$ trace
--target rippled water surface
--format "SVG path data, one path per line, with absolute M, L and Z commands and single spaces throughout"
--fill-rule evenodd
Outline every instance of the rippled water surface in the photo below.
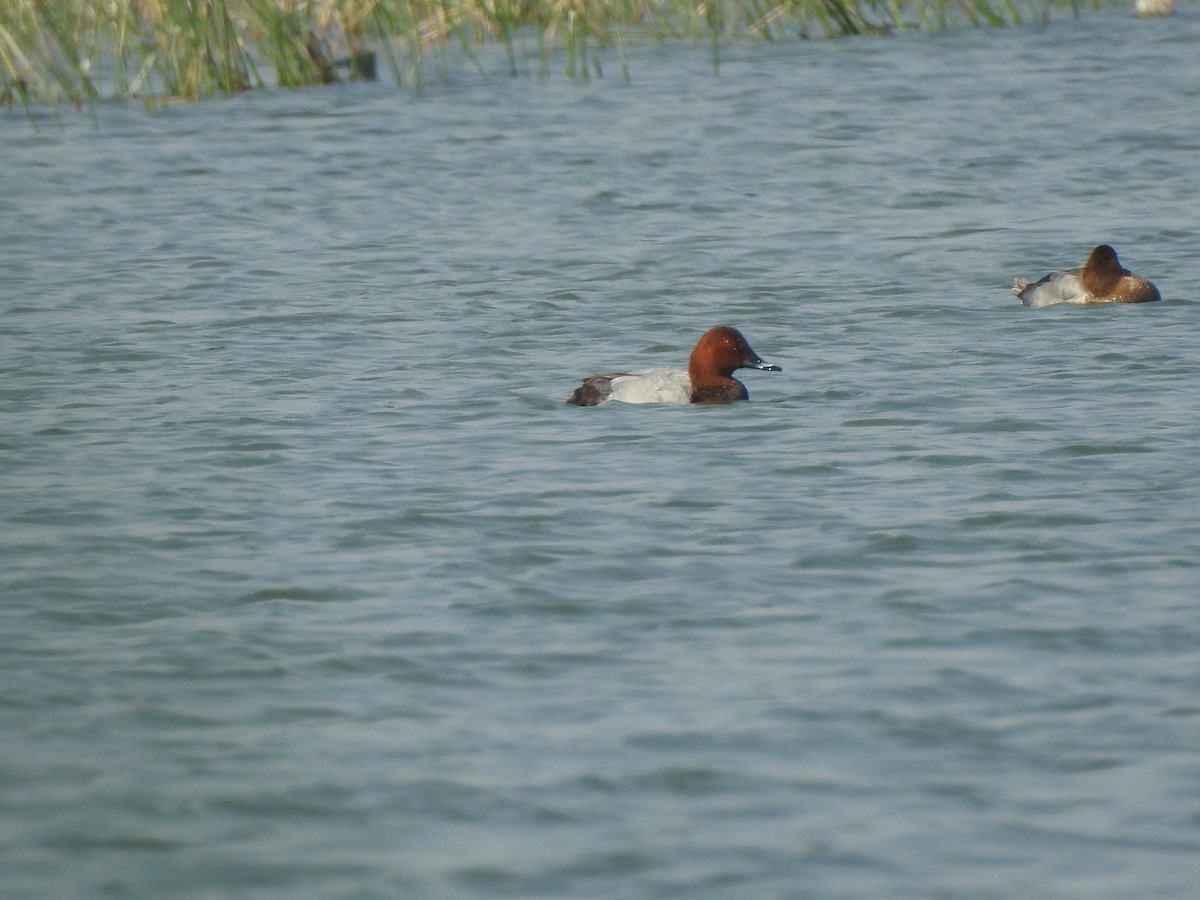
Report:
M 1200 449 L 1197 215 L 1200 168 L 1200 16 L 1187 6 L 1173 20 L 1135 21 L 1126 9 L 1017 29 L 730 48 L 714 76 L 705 48 L 678 44 L 632 51 L 628 84 L 611 57 L 601 80 L 483 77 L 467 66 L 420 93 L 384 84 L 250 95 L 150 113 L 128 104 L 30 121 L 19 111 L 0 116 L 0 860 L 6 898 L 148 898 L 769 897 L 1194 898 L 1200 854 Z M 583 375 L 612 368 L 682 364 L 700 332 L 733 322 L 782 374 L 746 372 L 751 402 L 722 408 L 568 407 L 562 402 Z M 1012 279 L 1078 263 L 1100 241 L 1163 290 L 1162 304 L 1025 310 L 1008 291 Z

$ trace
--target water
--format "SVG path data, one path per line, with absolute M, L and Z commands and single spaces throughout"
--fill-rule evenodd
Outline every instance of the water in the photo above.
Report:
M 1124 9 L 1040 27 L 729 49 L 715 78 L 703 47 L 651 47 L 631 55 L 632 82 L 593 80 L 481 77 L 467 66 L 420 94 L 383 84 L 256 94 L 148 114 L 131 104 L 30 123 L 12 112 L 0 129 L 1 365 L 0 858 L 5 898 L 895 897 L 1192 898 L 1200 859 L 1200 570 L 1196 562 L 1200 443 L 1194 198 L 1200 193 L 1200 18 L 1190 8 L 1172 20 L 1136 21 Z M 732 321 L 782 374 L 746 372 L 751 402 L 723 408 L 567 407 L 579 378 L 613 366 L 681 365 L 700 331 Z M 1025 310 L 1008 292 L 1012 279 L 1078 263 L 1100 241 L 1161 287 L 1165 301 L 1145 307 Z

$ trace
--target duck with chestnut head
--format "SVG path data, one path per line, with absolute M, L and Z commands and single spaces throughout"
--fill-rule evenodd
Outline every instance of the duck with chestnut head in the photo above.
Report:
M 1040 307 L 1058 304 L 1090 305 L 1116 303 L 1138 303 L 1156 301 L 1162 299 L 1158 289 L 1152 282 L 1133 274 L 1122 266 L 1114 249 L 1105 243 L 1094 248 L 1082 267 L 1049 274 L 1035 282 L 1017 278 L 1012 290 L 1025 306 Z
M 687 372 L 661 368 L 632 372 L 613 372 L 595 375 L 584 380 L 567 402 L 579 406 L 596 406 L 612 400 L 628 403 L 707 404 L 727 403 L 748 399 L 748 391 L 743 383 L 731 376 L 737 368 L 750 368 L 765 371 L 781 371 L 779 366 L 766 363 L 750 346 L 740 331 L 730 326 L 716 326 L 702 335 L 691 354 Z

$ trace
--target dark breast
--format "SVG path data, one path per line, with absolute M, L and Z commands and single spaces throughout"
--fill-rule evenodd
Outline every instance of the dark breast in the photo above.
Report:
M 731 378 L 725 384 L 694 390 L 690 402 L 697 404 L 705 404 L 728 403 L 748 399 L 748 391 L 742 383 Z

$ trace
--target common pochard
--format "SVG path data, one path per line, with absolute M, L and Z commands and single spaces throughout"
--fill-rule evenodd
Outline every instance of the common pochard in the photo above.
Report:
M 629 403 L 698 404 L 726 403 L 748 399 L 748 392 L 743 384 L 731 376 L 737 368 L 751 368 L 766 371 L 782 371 L 779 366 L 769 364 L 759 357 L 739 331 L 731 326 L 717 326 L 702 335 L 691 354 L 687 372 L 664 369 L 652 369 L 636 373 L 616 372 L 594 375 L 586 379 L 566 402 L 581 406 L 595 406 L 613 400 Z
M 1133 274 L 1121 266 L 1115 250 L 1105 243 L 1093 249 L 1082 268 L 1052 273 L 1033 283 L 1017 278 L 1012 289 L 1026 307 L 1042 307 L 1057 304 L 1075 304 L 1138 303 L 1161 300 L 1160 293 L 1154 284 Z

